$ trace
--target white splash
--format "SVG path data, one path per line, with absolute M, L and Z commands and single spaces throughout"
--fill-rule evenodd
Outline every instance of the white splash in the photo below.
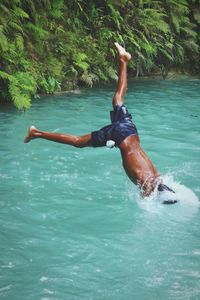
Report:
M 142 198 L 138 190 L 136 193 L 136 188 L 132 186 L 128 189 L 129 198 L 133 199 L 133 194 L 136 201 L 141 208 L 152 213 L 160 213 L 164 208 L 166 212 L 167 207 L 173 208 L 174 212 L 181 215 L 186 217 L 190 217 L 196 213 L 200 207 L 200 203 L 198 198 L 192 190 L 180 183 L 174 180 L 173 176 L 169 174 L 165 174 L 167 175 L 162 176 L 163 183 L 175 191 L 175 194 L 167 191 L 160 193 L 156 191 L 152 193 L 149 197 Z M 178 200 L 177 204 L 169 205 L 164 205 L 161 203 L 165 200 Z M 171 208 L 170 210 L 171 214 L 172 212 Z
M 190 206 L 199 207 L 200 205 L 199 199 L 198 198 L 192 190 L 180 183 L 174 180 L 173 176 L 168 174 L 167 174 L 162 177 L 164 183 L 175 191 L 175 194 L 170 193 L 173 198 L 176 198 L 181 206 Z

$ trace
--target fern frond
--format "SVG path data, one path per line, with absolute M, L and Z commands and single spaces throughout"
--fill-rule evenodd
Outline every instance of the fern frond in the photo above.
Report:
M 142 60 L 143 62 L 145 60 L 145 56 L 143 55 L 141 51 L 136 50 L 136 56 Z
M 10 82 L 8 88 L 11 99 L 16 107 L 20 110 L 24 109 L 28 109 L 30 107 L 31 103 L 31 101 L 30 96 L 29 96 L 25 94 L 21 93 L 20 88 L 12 82 Z
M 61 62 L 57 59 L 54 57 L 49 57 L 48 64 L 48 71 L 51 75 L 52 76 L 58 78 L 61 76 L 62 71 L 62 67 L 63 67 Z
M 169 0 L 169 4 L 173 9 L 175 11 L 181 15 L 188 14 L 189 12 L 188 1 L 186 0 Z
M 128 36 L 128 40 L 135 46 L 139 49 L 141 49 L 141 47 L 138 41 L 134 40 L 136 39 L 131 36 Z
M 151 43 L 141 43 L 141 48 L 143 48 L 146 52 L 149 56 L 150 55 L 154 53 L 155 51 L 155 49 Z
M 185 55 L 184 50 L 184 49 L 181 45 L 177 44 L 179 45 L 176 45 L 176 50 L 178 61 L 182 63 L 184 59 L 184 53 Z
M 96 70 L 95 68 L 95 73 L 98 74 L 98 78 L 99 78 L 104 81 L 106 82 L 110 80 L 109 79 L 107 75 L 102 69 L 98 68 Z
M 159 50 L 164 56 L 165 57 L 170 61 L 173 61 L 174 60 L 173 56 L 164 49 L 163 48 L 159 48 Z
M 25 19 L 29 18 L 29 16 L 24 10 L 19 7 L 15 7 L 15 9 L 13 11 L 14 16 L 24 19 L 22 18 L 27 18 Z
M 35 80 L 32 75 L 28 72 L 16 72 L 14 75 L 18 83 L 18 85 L 23 92 L 25 93 L 34 94 L 36 91 L 37 85 Z
M 22 33 L 23 35 L 24 31 L 23 29 L 22 26 L 17 23 L 13 21 L 12 20 L 9 24 L 11 28 L 16 30 Z
M 16 84 L 17 82 L 16 78 L 12 75 L 11 75 L 6 72 L 0 70 L 0 78 L 7 80 L 10 82 L 12 82 Z
M 8 15 L 10 15 L 10 11 L 8 7 L 7 8 L 4 4 L 0 4 L 0 10 L 2 11 Z
M 23 35 L 18 34 L 18 36 L 17 34 L 15 40 L 17 49 L 21 52 L 24 50 L 24 40 L 22 36 Z
M 3 52 L 8 50 L 9 46 L 8 44 L 8 40 L 5 34 L 4 33 L 4 29 L 2 25 L 0 25 L 0 46 Z
M 30 73 L 26 72 L 18 72 L 13 75 L 10 75 L 5 72 L 0 71 L 0 77 L 9 80 L 8 89 L 10 97 L 14 104 L 18 109 L 26 109 L 30 107 L 31 101 L 31 96 L 35 94 L 36 92 L 37 85 L 35 80 Z
M 86 83 L 89 87 L 92 87 L 94 83 L 98 81 L 99 80 L 98 76 L 93 73 L 89 73 L 86 71 L 84 71 L 81 77 L 82 81 Z
M 173 13 L 172 15 L 171 13 L 171 17 L 172 23 L 175 29 L 176 33 L 180 33 L 180 20 L 178 16 Z
M 108 3 L 108 6 L 111 12 L 111 19 L 116 25 L 119 30 L 121 29 L 121 25 L 123 21 L 123 19 L 120 14 L 120 12 L 116 9 L 115 9 L 113 5 Z
M 41 27 L 37 25 L 31 24 L 33 23 L 30 23 L 26 24 L 26 27 L 31 31 L 35 38 L 39 39 L 43 39 L 42 40 L 47 38 L 49 36 L 49 32 L 45 30 Z
M 47 89 L 48 93 L 54 94 L 53 93 L 57 90 L 61 91 L 59 90 L 61 90 L 61 86 L 60 82 L 57 81 L 54 77 L 50 76 L 49 78 L 48 76 L 47 82 L 46 80 L 48 87 L 47 85 Z
M 82 62 L 75 62 L 76 67 L 77 66 L 84 71 L 85 71 L 89 68 L 89 64 L 85 62 L 81 61 Z
M 192 37 L 193 37 L 195 40 L 197 36 L 197 32 L 193 30 L 190 28 L 181 26 L 180 29 L 180 31 L 185 34 L 187 35 L 185 36 Z
M 110 78 L 116 81 L 117 81 L 118 77 L 116 70 L 112 67 L 111 66 L 107 69 L 107 73 L 109 77 Z
M 200 24 L 200 11 L 196 11 L 192 14 L 194 14 L 194 18 L 197 23 Z
M 50 12 L 51 16 L 52 16 L 57 19 L 61 18 L 63 15 L 63 13 L 62 9 L 63 11 L 64 1 L 62 0 L 57 0 L 53 2 L 51 11 Z
M 84 71 L 85 71 L 89 68 L 89 64 L 85 61 L 87 59 L 87 55 L 85 53 L 77 52 L 79 53 L 74 53 L 73 58 L 73 60 L 74 64 Z
M 200 48 L 198 44 L 196 44 L 194 40 L 186 40 L 182 42 L 184 43 L 183 44 L 185 47 L 186 48 L 190 51 L 197 54 L 199 53 Z

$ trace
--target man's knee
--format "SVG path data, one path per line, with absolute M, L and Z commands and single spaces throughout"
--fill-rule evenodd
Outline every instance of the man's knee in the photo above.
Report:
M 120 105 L 120 107 L 123 103 L 124 102 L 121 95 L 118 93 L 117 92 L 114 96 L 113 101 L 113 106 Z
M 90 145 L 90 142 L 87 140 L 86 140 L 84 136 L 77 136 L 75 139 L 74 146 L 78 148 L 82 148 Z
M 82 148 L 83 146 L 82 147 L 82 142 L 81 137 L 77 136 L 74 138 L 74 146 L 78 148 Z

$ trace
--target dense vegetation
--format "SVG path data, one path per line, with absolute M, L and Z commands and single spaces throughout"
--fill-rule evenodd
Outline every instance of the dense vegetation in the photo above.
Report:
M 0 0 L 0 100 L 12 101 L 18 109 L 28 108 L 33 97 L 40 93 L 54 93 L 55 91 L 71 89 L 84 84 L 91 86 L 97 82 L 107 82 L 116 78 L 115 53 L 113 49 L 113 42 L 117 41 L 125 45 L 132 54 L 133 58 L 129 67 L 129 71 L 132 75 L 139 76 L 154 72 L 160 72 L 165 76 L 170 69 L 191 72 L 200 74 L 200 0 L 194 0 L 72 0 Z

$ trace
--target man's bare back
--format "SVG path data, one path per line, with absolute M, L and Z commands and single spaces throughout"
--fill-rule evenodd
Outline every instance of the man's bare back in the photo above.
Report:
M 158 183 L 159 177 L 160 175 L 156 168 L 143 150 L 140 145 L 139 137 L 133 135 L 126 138 L 119 146 L 121 152 L 123 163 L 124 168 L 128 176 L 134 183 L 139 185 L 142 191 L 142 196 L 149 196 L 154 189 Z

